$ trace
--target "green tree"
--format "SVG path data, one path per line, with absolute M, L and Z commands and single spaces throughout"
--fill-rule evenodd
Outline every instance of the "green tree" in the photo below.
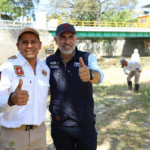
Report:
M 12 7 L 10 2 L 7 2 L 7 0 L 0 0 L 0 18 L 3 18 L 2 14 L 3 16 L 2 11 L 3 13 L 5 9 L 5 11 L 11 10 L 11 6 Z
M 135 22 L 138 20 L 136 19 L 132 19 L 132 17 L 133 11 L 131 10 L 123 10 L 121 11 L 116 11 L 118 12 L 114 11 L 110 11 L 103 14 L 100 19 L 102 20 L 100 21 L 107 22 Z
M 0 6 L 1 18 L 5 20 L 14 20 L 22 15 L 24 16 L 31 15 L 34 19 L 35 15 L 35 9 L 34 2 L 37 3 L 39 3 L 39 0 L 16 0 L 18 1 L 14 0 L 0 0 Z
M 112 11 L 119 11 L 125 9 L 132 9 L 136 6 L 137 2 L 137 0 L 114 0 L 116 1 L 108 0 L 70 0 L 50 0 L 51 10 L 52 10 L 57 14 L 60 16 L 62 16 L 66 19 L 77 20 L 84 20 L 93 21 L 97 21 L 101 20 L 101 16 L 105 13 Z M 67 14 L 65 15 L 61 15 L 65 13 L 63 12 L 67 12 Z
M 66 18 L 67 14 L 67 11 L 65 14 L 65 12 L 61 14 L 58 14 L 54 13 L 47 17 L 47 21 L 51 20 L 52 19 L 56 19 L 60 20 L 64 18 Z

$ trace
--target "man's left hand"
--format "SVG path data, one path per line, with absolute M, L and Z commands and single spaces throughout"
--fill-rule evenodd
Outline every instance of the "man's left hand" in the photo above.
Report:
M 82 57 L 80 57 L 79 60 L 80 65 L 79 70 L 79 74 L 80 78 L 83 82 L 87 82 L 90 81 L 90 73 L 89 68 L 85 65 L 84 64 Z

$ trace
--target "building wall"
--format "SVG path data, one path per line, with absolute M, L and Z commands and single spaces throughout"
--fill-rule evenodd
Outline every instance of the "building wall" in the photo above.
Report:
M 146 15 L 138 17 L 138 26 L 141 27 L 150 27 L 150 15 Z

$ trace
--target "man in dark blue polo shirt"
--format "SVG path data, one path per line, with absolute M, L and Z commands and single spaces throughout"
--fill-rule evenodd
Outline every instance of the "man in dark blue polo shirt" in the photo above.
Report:
M 51 70 L 50 80 L 51 90 L 51 97 L 49 109 L 51 113 L 52 117 L 51 129 L 51 133 L 55 146 L 57 150 L 96 150 L 97 144 L 97 133 L 95 129 L 94 105 L 93 94 L 92 83 L 98 84 L 102 82 L 104 76 L 103 72 L 99 69 L 97 61 L 94 55 L 89 53 L 80 51 L 76 46 L 77 37 L 76 36 L 76 32 L 75 27 L 67 23 L 59 25 L 57 28 L 55 40 L 59 48 L 57 50 L 54 55 L 47 57 L 46 62 L 48 66 Z

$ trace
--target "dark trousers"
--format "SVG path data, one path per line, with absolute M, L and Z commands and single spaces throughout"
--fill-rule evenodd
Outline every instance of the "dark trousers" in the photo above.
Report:
M 61 126 L 54 124 L 51 125 L 51 135 L 53 139 L 56 150 L 96 150 L 97 144 L 97 133 L 95 129 L 94 123 L 89 125 L 78 127 L 71 127 Z

